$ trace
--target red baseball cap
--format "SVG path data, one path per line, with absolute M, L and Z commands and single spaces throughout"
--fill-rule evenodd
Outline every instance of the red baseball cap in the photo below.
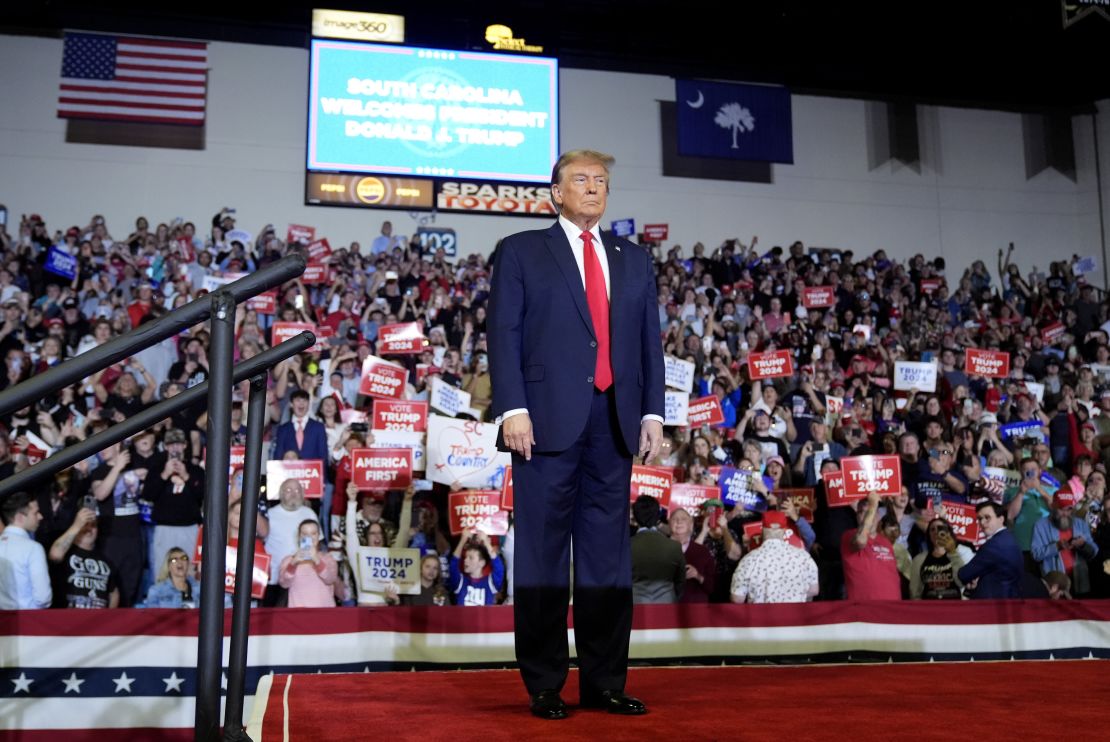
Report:
M 1078 499 L 1074 493 L 1070 491 L 1070 489 L 1065 488 L 1056 492 L 1053 498 L 1053 506 L 1056 508 L 1075 507 Z
M 762 524 L 763 528 L 779 527 L 785 529 L 789 527 L 788 519 L 786 513 L 782 511 L 777 511 L 767 510 L 762 517 Z

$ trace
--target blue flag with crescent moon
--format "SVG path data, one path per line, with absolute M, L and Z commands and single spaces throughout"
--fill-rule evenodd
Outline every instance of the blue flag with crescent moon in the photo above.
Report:
M 774 162 L 793 164 L 791 101 L 790 92 L 786 87 L 676 79 L 676 96 L 678 151 L 680 155 L 689 156 Z

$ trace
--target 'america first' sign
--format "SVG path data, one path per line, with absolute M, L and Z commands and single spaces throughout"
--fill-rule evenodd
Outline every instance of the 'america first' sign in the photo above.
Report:
M 719 401 L 715 395 L 710 395 L 689 403 L 687 410 L 687 420 L 689 426 L 696 427 L 704 424 L 709 425 L 717 425 L 723 423 L 725 418 Z
M 352 480 L 360 490 L 387 490 L 408 488 L 412 481 L 413 460 L 411 448 L 373 448 L 371 449 L 355 449 L 351 452 L 352 460 Z
M 669 507 L 671 489 L 673 481 L 673 470 L 669 468 L 640 465 L 633 465 L 630 483 L 630 500 L 635 501 L 640 495 L 647 495 L 655 498 L 663 508 Z

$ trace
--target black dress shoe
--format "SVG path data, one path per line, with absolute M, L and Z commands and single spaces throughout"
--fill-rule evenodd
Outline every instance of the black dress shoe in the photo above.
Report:
M 646 714 L 647 710 L 643 702 L 620 691 L 613 691 L 601 691 L 597 696 L 582 696 L 581 705 L 585 708 L 594 708 L 604 710 L 611 714 L 626 715 L 639 715 Z
M 547 720 L 557 720 L 567 718 L 568 712 L 566 705 L 556 690 L 548 690 L 539 692 L 531 697 L 530 710 L 533 715 L 539 718 Z

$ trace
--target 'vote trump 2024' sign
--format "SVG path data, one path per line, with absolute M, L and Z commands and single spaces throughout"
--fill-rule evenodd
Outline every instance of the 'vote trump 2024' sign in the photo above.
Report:
M 748 356 L 748 366 L 750 378 L 754 381 L 760 379 L 793 376 L 794 370 L 790 350 L 777 350 L 763 353 L 754 353 Z
M 892 497 L 900 494 L 901 484 L 900 457 L 896 455 L 883 455 L 869 456 L 846 457 L 841 460 L 843 479 L 844 495 L 848 497 L 865 497 L 871 493 L 875 493 L 881 497 Z
M 1008 376 L 1010 371 L 1010 356 L 1009 352 L 968 348 L 965 352 L 965 372 L 969 374 L 997 378 L 1003 378 Z

